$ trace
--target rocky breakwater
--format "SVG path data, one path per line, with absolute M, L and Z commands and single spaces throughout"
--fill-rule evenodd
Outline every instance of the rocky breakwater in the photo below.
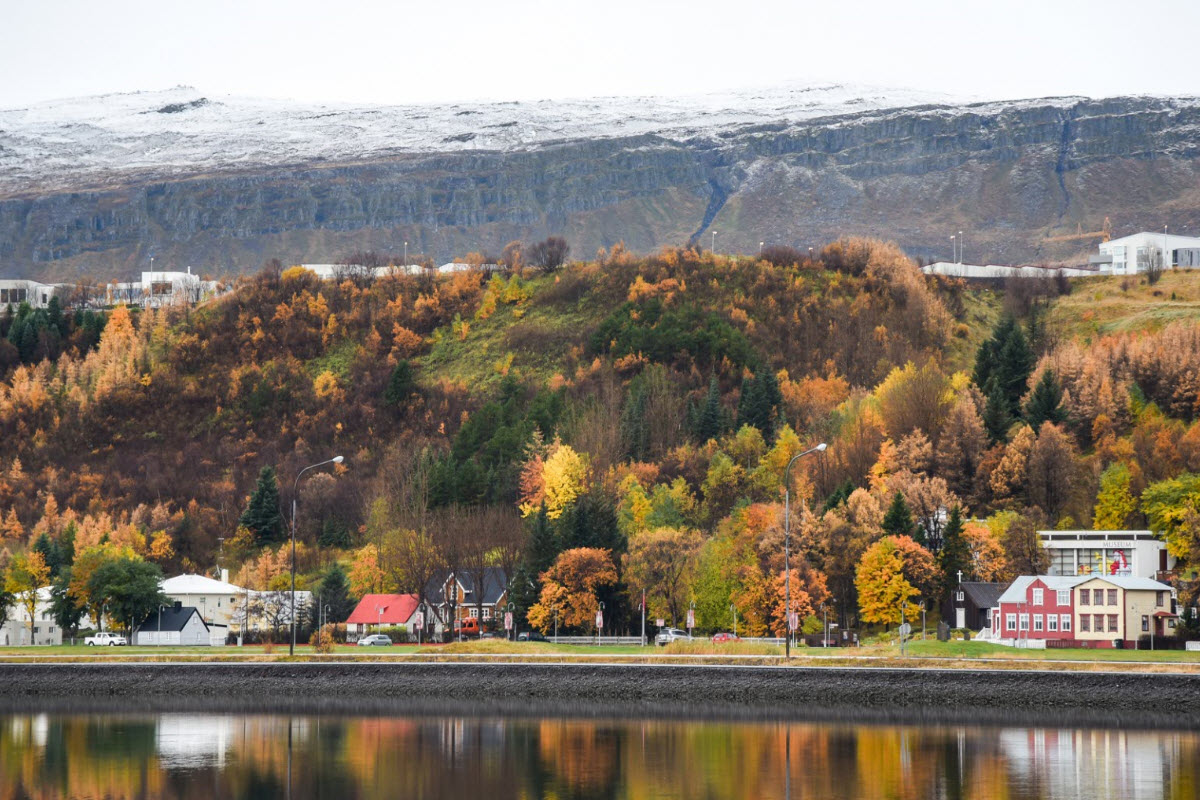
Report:
M 754 709 L 782 712 L 829 708 L 924 711 L 944 709 L 983 713 L 1034 712 L 1144 714 L 1156 711 L 1195 718 L 1200 708 L 1200 675 L 1016 670 L 880 669 L 716 666 L 471 663 L 332 663 L 254 664 L 200 663 L 0 664 L 0 706 L 27 706 L 64 700 L 128 699 L 142 702 L 219 699 L 229 704 L 359 698 L 424 705 L 442 699 L 481 704 L 501 699 L 517 703 L 571 705 L 643 704 Z

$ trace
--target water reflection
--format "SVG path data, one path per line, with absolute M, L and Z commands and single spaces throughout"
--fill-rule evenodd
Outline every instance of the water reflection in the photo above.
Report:
M 1193 800 L 1200 795 L 1200 735 L 1190 732 L 1036 728 L 606 720 L 238 714 L 110 714 L 22 714 L 0 717 L 0 799 L 89 797 L 138 798 L 278 797 L 514 799 L 535 798 L 912 798 L 1097 798 Z

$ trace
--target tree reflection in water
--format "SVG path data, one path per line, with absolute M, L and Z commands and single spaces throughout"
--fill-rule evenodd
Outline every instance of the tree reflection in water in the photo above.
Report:
M 481 798 L 491 800 L 538 798 L 785 798 L 789 784 L 792 798 L 1071 798 L 1171 800 L 1200 797 L 1200 737 L 1196 733 L 1091 729 L 662 721 L 439 717 L 356 717 L 169 713 L 73 715 L 20 714 L 0 717 L 0 798 L 286 798 Z

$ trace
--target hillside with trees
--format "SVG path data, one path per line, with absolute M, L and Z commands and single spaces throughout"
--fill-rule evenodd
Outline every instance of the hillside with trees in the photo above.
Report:
M 223 298 L 195 307 L 36 316 L 15 308 L 0 321 L 8 368 L 0 392 L 0 548 L 6 598 L 28 597 L 31 583 L 53 581 L 63 626 L 159 573 L 230 571 L 233 581 L 259 590 L 281 589 L 287 574 L 291 503 L 298 501 L 299 584 L 346 603 L 370 591 L 424 592 L 429 579 L 447 567 L 476 575 L 497 566 L 507 574 L 519 617 L 546 629 L 556 608 L 560 625 L 588 632 L 600 601 L 611 631 L 631 628 L 644 589 L 649 615 L 678 625 L 692 602 L 701 628 L 731 627 L 750 635 L 783 631 L 785 586 L 802 617 L 827 607 L 846 625 L 892 623 L 899 599 L 937 600 L 960 569 L 971 580 L 1001 580 L 1047 567 L 1035 533 L 1042 528 L 1149 526 L 1161 534 L 1189 577 L 1200 556 L 1200 327 L 1188 315 L 1101 330 L 1063 322 L 1062 308 L 1086 293 L 1139 293 L 1106 280 L 982 288 L 925 276 L 898 247 L 877 241 L 843 239 L 811 255 L 770 247 L 759 258 L 725 257 L 681 248 L 638 257 L 619 247 L 573 263 L 557 241 L 506 247 L 500 271 L 319 279 L 304 268 L 269 265 Z M 791 457 L 821 441 L 830 446 L 792 469 L 792 571 L 783 569 L 783 471 Z M 336 455 L 345 463 L 306 475 L 293 499 L 298 470 Z M 1168 276 L 1173 291 L 1194 293 L 1190 276 Z M 1190 602 L 1197 587 L 1186 579 L 1179 586 Z

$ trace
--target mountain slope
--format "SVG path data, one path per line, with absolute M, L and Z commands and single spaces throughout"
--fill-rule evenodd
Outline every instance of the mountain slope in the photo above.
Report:
M 805 246 L 853 233 L 892 237 L 916 256 L 946 256 L 951 232 L 967 231 L 967 258 L 999 262 L 1078 258 L 1089 241 L 1047 246 L 1046 234 L 1097 229 L 1107 215 L 1118 230 L 1200 224 L 1200 101 L 1188 98 L 1069 98 L 965 104 L 918 95 L 825 87 L 725 97 L 401 108 L 299 108 L 280 103 L 210 100 L 191 90 L 109 97 L 0 113 L 0 273 L 52 276 L 83 272 L 107 275 L 138 270 L 150 257 L 211 272 L 249 271 L 270 255 L 293 261 L 329 261 L 357 249 L 402 250 L 441 261 L 474 250 L 499 250 L 508 240 L 563 233 L 581 255 L 623 240 L 637 251 L 698 239 L 729 252 L 754 252 L 760 241 Z

